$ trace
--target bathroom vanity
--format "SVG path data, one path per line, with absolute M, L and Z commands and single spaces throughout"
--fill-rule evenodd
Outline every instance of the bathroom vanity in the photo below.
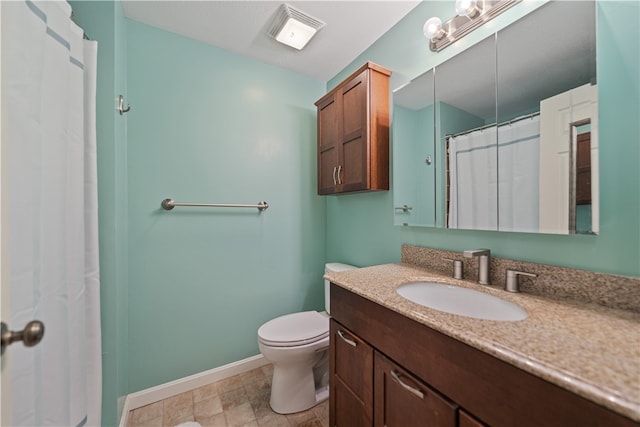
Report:
M 509 294 L 495 287 L 484 287 L 469 281 L 456 280 L 414 265 L 404 263 L 378 266 L 329 275 L 331 281 L 330 378 L 330 425 L 339 427 L 372 425 L 394 427 L 429 426 L 640 426 L 640 352 L 638 328 L 640 315 L 634 312 L 531 295 Z M 395 292 L 398 284 L 427 279 L 489 292 L 522 306 L 529 313 L 526 319 L 515 322 L 490 321 L 459 316 L 426 308 L 403 298 Z

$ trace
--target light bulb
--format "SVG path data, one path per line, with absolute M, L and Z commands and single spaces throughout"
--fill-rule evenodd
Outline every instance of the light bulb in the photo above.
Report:
M 455 8 L 457 15 L 462 16 L 468 16 L 470 17 L 474 15 L 478 12 L 477 5 L 477 0 L 456 0 Z
M 423 27 L 423 31 L 426 38 L 432 41 L 440 38 L 444 35 L 444 31 L 442 28 L 442 22 L 440 18 L 436 17 L 430 17 L 425 23 Z

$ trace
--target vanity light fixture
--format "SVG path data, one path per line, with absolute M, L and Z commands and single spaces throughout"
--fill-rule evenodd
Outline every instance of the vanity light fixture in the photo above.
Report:
M 325 26 L 325 23 L 304 13 L 287 4 L 282 4 L 278 10 L 273 20 L 272 25 L 268 33 L 272 37 L 281 43 L 285 44 L 301 51 L 320 29 Z
M 425 23 L 423 27 L 424 36 L 432 42 L 441 39 L 446 33 L 442 27 L 442 22 L 440 18 L 436 17 L 430 17 Z
M 430 49 L 436 53 L 463 37 L 467 34 L 475 29 L 521 1 L 522 0 L 456 0 L 455 9 L 456 15 L 443 23 L 439 18 L 435 17 L 429 18 L 425 23 L 423 29 L 425 36 L 429 41 Z
M 478 5 L 478 0 L 456 0 L 455 6 L 456 12 L 458 16 L 465 16 L 471 18 L 476 17 L 480 12 Z

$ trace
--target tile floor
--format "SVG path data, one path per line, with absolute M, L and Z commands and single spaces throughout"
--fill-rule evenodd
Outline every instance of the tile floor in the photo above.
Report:
M 196 421 L 204 427 L 260 427 L 264 426 L 275 427 L 328 427 L 329 406 L 328 400 L 307 411 L 288 415 L 281 415 L 272 411 L 269 404 L 271 378 L 273 369 L 271 365 L 267 365 L 226 379 L 131 411 L 128 416 L 127 427 L 171 427 L 187 421 Z

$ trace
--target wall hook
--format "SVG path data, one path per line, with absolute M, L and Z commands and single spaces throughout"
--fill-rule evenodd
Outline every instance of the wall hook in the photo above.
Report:
M 124 97 L 121 95 L 119 95 L 118 98 L 118 103 L 117 110 L 119 111 L 120 115 L 123 115 L 123 113 L 129 112 L 131 108 L 130 104 L 129 106 L 128 104 L 126 110 L 124 107 Z

